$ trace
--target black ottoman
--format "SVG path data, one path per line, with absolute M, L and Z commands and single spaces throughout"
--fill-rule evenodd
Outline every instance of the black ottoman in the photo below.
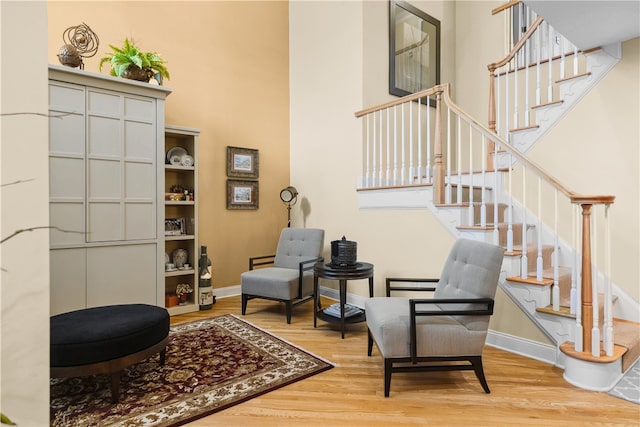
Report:
M 50 320 L 50 359 L 51 377 L 73 377 L 97 374 L 111 374 L 111 384 L 112 402 L 116 403 L 119 399 L 120 376 L 123 369 L 160 352 L 160 363 L 164 365 L 169 329 L 169 315 L 166 309 L 146 304 L 129 304 L 98 307 L 79 310 L 52 316 Z

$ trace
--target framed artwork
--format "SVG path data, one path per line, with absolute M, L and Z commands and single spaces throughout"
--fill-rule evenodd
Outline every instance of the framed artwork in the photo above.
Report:
M 259 185 L 258 181 L 253 181 L 233 180 L 229 179 L 227 182 L 227 209 L 231 209 L 235 210 L 240 209 L 258 209 L 259 189 Z
M 432 17 L 421 10 L 404 1 L 398 1 L 390 0 L 389 9 L 389 93 L 398 96 L 404 96 L 419 92 L 440 84 L 440 21 Z M 431 99 L 431 106 L 435 107 L 435 99 Z
M 185 223 L 185 218 L 166 218 L 164 222 L 164 236 L 173 236 L 182 235 L 186 234 Z
M 259 175 L 259 162 L 258 151 L 259 150 L 227 146 L 227 177 L 233 177 L 251 179 L 257 179 Z

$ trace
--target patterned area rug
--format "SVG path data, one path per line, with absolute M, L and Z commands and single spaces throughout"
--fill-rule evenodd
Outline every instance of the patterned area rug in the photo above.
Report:
M 79 378 L 51 379 L 51 426 L 178 426 L 332 368 L 331 364 L 232 315 L 224 316 L 172 326 L 165 365 L 160 367 L 158 355 L 124 370 L 121 381 L 120 403 L 110 404 L 110 376 L 98 375 Z
M 608 393 L 613 396 L 638 404 L 640 404 L 640 358 L 634 364 Z

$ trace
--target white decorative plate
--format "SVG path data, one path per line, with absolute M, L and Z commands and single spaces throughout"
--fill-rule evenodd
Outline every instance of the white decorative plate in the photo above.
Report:
M 167 161 L 171 164 L 175 164 L 176 163 L 172 163 L 172 159 L 175 155 L 178 159 L 178 166 L 180 163 L 180 159 L 184 156 L 188 154 L 187 150 L 181 147 L 174 147 L 169 150 L 168 151 L 166 157 Z

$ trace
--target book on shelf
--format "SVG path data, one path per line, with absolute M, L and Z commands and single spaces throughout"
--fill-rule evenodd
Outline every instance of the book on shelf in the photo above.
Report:
M 354 306 L 350 304 L 345 304 L 344 307 L 345 318 L 346 318 L 362 314 L 363 310 L 361 308 Z M 328 307 L 323 310 L 325 314 L 335 317 L 340 318 L 341 313 L 340 308 L 340 303 L 336 303 Z

